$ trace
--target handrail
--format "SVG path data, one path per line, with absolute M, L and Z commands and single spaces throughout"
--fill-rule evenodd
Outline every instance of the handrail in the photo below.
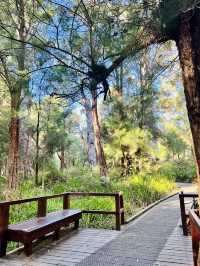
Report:
M 197 198 L 198 197 L 198 193 L 183 193 L 183 191 L 180 192 L 185 196 L 183 197 L 190 197 Z
M 190 210 L 189 215 L 189 217 L 191 225 L 192 242 L 193 256 L 194 266 L 198 266 L 199 247 L 200 237 L 200 219 L 197 215 L 194 210 Z
M 182 193 L 179 193 L 180 206 L 181 214 L 182 227 L 183 231 L 183 235 L 187 236 L 188 235 L 187 220 L 188 215 L 186 213 L 185 206 L 186 202 L 185 204 L 185 198 L 193 198 L 193 200 L 198 197 L 198 194 L 196 193 L 183 193 L 183 191 L 180 192 Z
M 70 197 L 83 197 L 92 196 L 97 197 L 95 196 L 106 197 L 114 197 L 115 199 L 115 210 L 113 211 L 95 210 L 82 210 L 83 213 L 97 214 L 110 215 L 115 215 L 116 219 L 116 230 L 120 230 L 121 228 L 121 224 L 125 224 L 124 217 L 124 209 L 123 196 L 121 192 L 110 193 L 98 192 L 65 192 L 65 193 L 50 195 L 23 199 L 17 200 L 8 201 L 4 201 L 0 202 L 0 232 L 2 229 L 2 223 L 4 228 L 8 227 L 9 219 L 9 212 L 10 206 L 15 205 L 33 202 L 35 201 L 38 202 L 37 215 L 39 217 L 45 217 L 47 212 L 47 200 L 62 197 L 63 199 L 63 209 L 69 209 L 70 207 Z
M 200 234 L 200 218 L 199 218 L 194 210 L 190 210 L 189 214 L 190 220 L 195 226 L 198 230 Z
M 121 192 L 110 193 L 98 192 L 64 192 L 66 193 L 55 194 L 53 195 L 41 196 L 30 198 L 16 200 L 8 201 L 0 201 L 0 208 L 3 204 L 5 206 L 9 206 L 13 205 L 26 203 L 36 201 L 43 199 L 51 199 L 61 197 L 66 195 L 77 196 L 102 196 L 104 197 L 115 196 L 119 194 L 121 194 Z

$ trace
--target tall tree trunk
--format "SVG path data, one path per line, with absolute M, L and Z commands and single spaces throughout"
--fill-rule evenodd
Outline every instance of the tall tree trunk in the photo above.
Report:
M 148 88 L 147 79 L 147 66 L 148 68 L 147 55 L 145 49 L 144 52 L 141 56 L 140 63 L 140 98 L 140 103 L 139 114 L 138 114 L 140 118 L 139 121 L 139 126 L 142 130 L 145 125 L 145 107 L 146 102 L 145 100 L 146 96 L 146 92 Z
M 181 15 L 180 29 L 179 34 L 176 41 L 179 52 L 180 64 L 181 64 L 185 95 L 188 114 L 193 140 L 197 166 L 197 172 L 199 187 L 199 193 L 200 191 L 200 44 L 200 11 L 198 7 L 196 9 Z
M 35 185 L 38 186 L 39 182 L 39 145 L 40 129 L 40 110 L 39 108 L 37 115 L 37 119 L 36 134 L 36 150 L 35 165 Z M 40 109 L 40 106 L 39 107 Z
M 98 113 L 97 104 L 96 89 L 92 90 L 92 105 L 93 123 L 95 135 L 95 142 L 97 154 L 97 159 L 100 169 L 100 175 L 103 176 L 107 176 L 108 172 L 108 170 L 107 165 L 103 148 L 101 140 L 101 130 Z
M 18 188 L 19 182 L 18 172 L 19 160 L 19 139 L 20 123 L 19 112 L 20 100 L 20 96 L 16 94 L 11 94 L 11 118 L 9 128 L 10 141 L 9 145 L 8 166 L 8 189 L 11 190 L 15 190 Z
M 24 176 L 27 177 L 28 177 L 31 172 L 31 167 L 29 159 L 30 158 L 29 156 L 30 140 L 30 135 L 28 131 L 27 133 L 26 140 L 26 144 L 24 156 Z
M 19 36 L 20 41 L 19 48 L 16 55 L 17 61 L 17 69 L 21 76 L 19 76 L 17 81 L 14 87 L 10 88 L 11 100 L 11 110 L 10 133 L 9 156 L 8 171 L 8 190 L 14 190 L 18 188 L 20 180 L 19 179 L 19 142 L 20 120 L 19 114 L 21 101 L 21 96 L 23 89 L 25 93 L 26 79 L 22 74 L 25 70 L 25 41 L 27 33 L 26 29 L 25 20 L 25 0 L 21 0 L 16 2 L 16 7 L 18 11 L 18 19 L 19 27 L 16 32 Z
M 61 146 L 60 162 L 60 168 L 62 171 L 65 167 L 65 152 L 64 145 Z
M 20 124 L 19 139 L 20 157 L 20 165 L 19 167 L 20 171 L 19 175 L 24 177 L 22 178 L 27 178 L 30 176 L 31 172 L 31 167 L 30 152 L 30 148 L 31 132 L 30 130 L 26 128 L 25 119 L 25 117 L 20 117 Z M 23 110 L 27 109 L 27 104 L 26 106 L 23 102 L 23 106 L 21 106 Z M 28 111 L 28 117 L 30 114 L 29 109 Z
M 85 97 L 83 97 L 83 103 L 85 110 L 86 114 L 87 132 L 87 153 L 88 161 L 91 166 L 95 166 L 97 163 L 97 157 L 95 143 L 95 135 L 94 131 L 93 118 L 92 107 L 90 101 L 90 100 Z

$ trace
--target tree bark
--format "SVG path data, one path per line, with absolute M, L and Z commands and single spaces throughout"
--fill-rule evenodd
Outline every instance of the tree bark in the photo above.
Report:
M 18 188 L 19 182 L 18 172 L 19 158 L 19 134 L 20 128 L 19 107 L 19 95 L 13 94 L 11 94 L 11 117 L 9 129 L 10 141 L 9 145 L 8 166 L 8 189 L 11 190 L 15 190 Z
M 24 167 L 24 177 L 28 177 L 30 175 L 31 171 L 31 166 L 29 158 L 30 158 L 29 154 L 30 142 L 30 135 L 28 131 L 27 133 L 26 140 L 26 144 L 24 156 L 24 163 L 23 161 Z
M 92 90 L 92 105 L 93 123 L 95 135 L 95 142 L 97 154 L 97 159 L 100 169 L 100 175 L 103 176 L 107 176 L 108 174 L 108 170 L 104 152 L 101 140 L 101 130 L 98 113 L 97 104 L 96 89 Z
M 197 169 L 197 174 L 199 186 L 199 193 L 200 191 L 200 44 L 200 11 L 197 7 L 195 10 L 192 10 L 186 13 L 182 14 L 180 21 L 180 29 L 176 41 L 179 53 L 180 63 L 181 64 L 185 95 L 188 114 L 193 140 L 196 159 Z
M 20 117 L 20 124 L 19 139 L 20 157 L 20 167 L 19 165 L 20 171 L 20 177 L 22 173 L 23 178 L 27 178 L 31 175 L 32 161 L 30 158 L 31 145 L 31 141 L 32 131 L 33 130 L 27 129 L 25 122 L 25 117 Z M 30 114 L 30 110 L 26 103 L 27 102 L 22 102 L 22 104 L 21 106 L 23 110 L 28 109 L 28 117 Z
M 40 110 L 38 110 L 37 117 L 36 135 L 36 150 L 35 165 L 35 185 L 38 186 L 39 182 L 39 145 L 40 129 Z M 40 106 L 39 107 L 40 109 Z
M 146 105 L 146 101 L 148 86 L 148 81 L 147 83 L 148 76 L 147 78 L 148 66 L 147 51 L 144 50 L 143 54 L 141 55 L 139 68 L 140 68 L 140 104 L 138 116 L 139 116 L 139 128 L 143 129 L 145 125 L 145 117 Z
M 97 158 L 95 143 L 95 138 L 93 122 L 93 118 L 92 107 L 90 101 L 90 100 L 85 97 L 83 99 L 83 105 L 85 109 L 86 115 L 87 133 L 87 153 L 88 161 L 90 165 L 91 166 L 95 166 L 97 163 Z
M 60 168 L 62 171 L 65 167 L 65 150 L 63 144 L 61 148 L 60 161 Z

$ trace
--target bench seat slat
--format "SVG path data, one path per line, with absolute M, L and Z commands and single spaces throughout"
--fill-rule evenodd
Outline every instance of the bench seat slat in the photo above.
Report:
M 43 217 L 37 217 L 30 220 L 26 221 L 16 224 L 12 224 L 8 226 L 8 230 L 9 232 L 16 231 L 25 233 L 32 232 L 38 229 L 40 229 L 47 226 L 57 222 L 60 221 L 64 220 L 71 217 L 76 216 L 81 214 L 81 210 L 80 210 L 66 209 L 68 210 L 64 210 L 52 212 L 47 214 L 47 216 Z

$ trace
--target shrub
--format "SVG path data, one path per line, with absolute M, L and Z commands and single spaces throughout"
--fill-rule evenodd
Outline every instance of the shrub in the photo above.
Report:
M 194 162 L 189 160 L 184 160 L 182 161 L 177 161 L 165 163 L 160 169 L 160 173 L 168 178 L 174 179 L 175 181 L 182 182 L 191 182 L 195 179 L 196 175 L 196 171 Z

